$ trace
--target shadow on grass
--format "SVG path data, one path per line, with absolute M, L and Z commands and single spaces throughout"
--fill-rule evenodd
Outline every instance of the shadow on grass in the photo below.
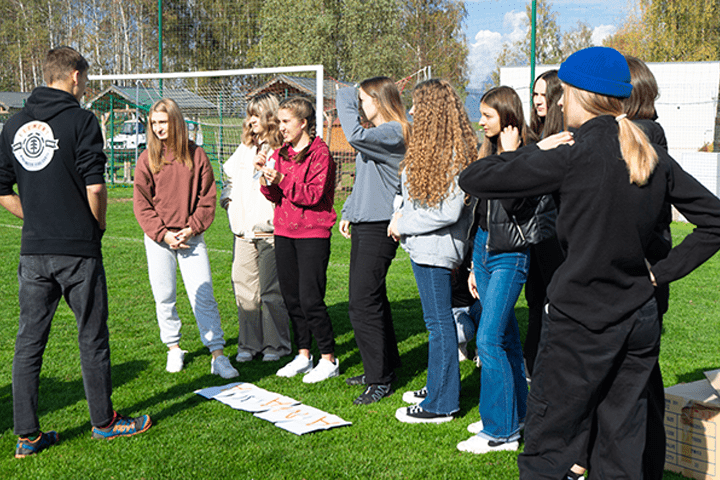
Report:
M 51 412 L 63 409 L 85 400 L 85 394 L 82 379 L 66 381 L 53 377 L 40 377 L 38 407 L 37 414 L 39 418 Z M 150 362 L 143 360 L 135 360 L 111 366 L 111 371 L 113 387 L 118 387 L 136 378 L 140 372 L 146 369 Z M 0 431 L 11 430 L 13 425 L 12 396 L 12 384 L 0 388 Z M 72 437 L 81 433 L 85 435 L 90 428 L 90 421 L 82 425 L 67 431 L 63 432 L 63 438 Z
M 703 372 L 715 370 L 719 368 L 717 364 L 716 364 L 705 367 L 694 369 L 694 370 L 677 375 L 678 383 L 685 383 L 694 382 L 699 380 L 703 380 L 708 379 Z

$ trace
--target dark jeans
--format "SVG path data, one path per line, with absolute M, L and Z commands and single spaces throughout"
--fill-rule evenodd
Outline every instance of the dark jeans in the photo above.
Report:
M 333 327 L 324 302 L 327 279 L 327 269 L 330 253 L 330 238 L 318 238 L 296 239 L 275 235 L 276 263 L 281 292 L 291 320 L 296 348 L 301 349 L 310 349 L 314 335 L 320 354 L 333 354 L 335 346 Z
M 113 416 L 109 339 L 106 277 L 101 259 L 55 255 L 24 255 L 20 257 L 18 271 L 20 313 L 13 365 L 13 393 L 14 433 L 20 436 L 31 434 L 40 429 L 37 415 L 39 378 L 45 349 L 53 317 L 60 299 L 64 298 L 76 317 L 83 382 L 92 426 L 105 426 L 112 420 Z
M 388 383 L 392 381 L 394 371 L 401 364 L 386 285 L 386 276 L 399 244 L 386 235 L 389 222 L 351 223 L 351 252 L 349 276 L 349 317 L 354 330 L 355 338 L 362 360 L 367 384 Z
M 560 479 L 573 464 L 584 457 L 586 449 L 590 444 L 589 463 L 590 478 L 641 479 L 646 477 L 642 460 L 645 449 L 649 422 L 658 422 L 657 418 L 648 415 L 648 382 L 657 363 L 660 345 L 660 328 L 656 302 L 653 298 L 626 319 L 601 331 L 590 331 L 573 319 L 563 315 L 550 305 L 543 317 L 543 328 L 528 405 L 525 435 L 525 449 L 518 459 L 521 479 Z M 664 451 L 654 445 L 657 451 L 644 453 L 655 458 L 664 458 Z
M 564 256 L 557 237 L 554 236 L 530 247 L 530 261 L 528 275 L 525 285 L 525 296 L 528 306 L 528 325 L 526 337 L 523 347 L 523 352 L 526 363 L 528 377 L 532 375 L 540 337 L 542 313 L 547 293 L 547 288 L 554 273 L 564 260 Z

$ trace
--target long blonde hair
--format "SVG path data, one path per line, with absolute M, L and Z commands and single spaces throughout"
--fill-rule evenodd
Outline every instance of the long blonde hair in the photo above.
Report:
M 408 142 L 406 154 L 400 165 L 400 170 L 406 169 L 408 197 L 431 207 L 436 207 L 451 194 L 458 175 L 465 167 L 477 158 L 477 147 L 478 141 L 459 96 L 446 80 L 431 79 L 417 85 L 413 91 L 414 118 L 412 133 Z
M 395 83 L 388 77 L 374 77 L 365 80 L 360 83 L 360 88 L 369 96 L 374 99 L 379 112 L 386 121 L 396 121 L 401 124 L 404 138 L 406 142 L 411 132 L 411 127 L 406 115 L 399 91 Z
M 596 115 L 611 115 L 616 117 L 619 128 L 618 135 L 622 158 L 625 162 L 629 173 L 629 181 L 640 186 L 646 184 L 658 162 L 658 156 L 642 129 L 633 123 L 628 117 L 624 115 L 625 107 L 622 99 L 595 93 L 579 89 L 565 83 L 564 96 L 571 96 L 574 101 L 587 112 Z
M 282 136 L 279 130 L 279 122 L 277 116 L 279 101 L 276 95 L 265 93 L 253 97 L 248 103 L 246 110 L 246 119 L 243 125 L 242 141 L 246 146 L 258 145 L 261 141 L 253 131 L 248 119 L 252 116 L 257 116 L 265 132 L 264 136 L 270 147 L 274 150 L 282 145 Z
M 169 98 L 163 98 L 155 103 L 151 108 L 148 115 L 148 129 L 147 127 L 149 165 L 152 173 L 158 174 L 165 164 L 169 164 L 165 158 L 165 153 L 163 147 L 166 146 L 173 154 L 176 160 L 182 163 L 192 172 L 193 166 L 193 161 L 190 150 L 187 128 L 184 118 L 180 109 L 176 102 Z M 167 113 L 168 117 L 168 137 L 164 142 L 157 137 L 152 128 L 152 115 L 157 112 Z

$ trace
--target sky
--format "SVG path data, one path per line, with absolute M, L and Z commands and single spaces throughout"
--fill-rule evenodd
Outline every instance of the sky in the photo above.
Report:
M 529 27 L 525 26 L 527 0 L 464 0 L 468 14 L 464 26 L 469 48 L 470 88 L 478 88 L 495 68 L 495 58 L 501 50 L 503 44 L 524 38 Z M 574 28 L 580 21 L 588 24 L 593 31 L 593 42 L 599 46 L 604 38 L 612 34 L 622 25 L 630 10 L 630 0 L 607 0 L 603 1 L 583 0 L 550 0 L 551 10 L 558 13 L 557 20 L 561 34 Z

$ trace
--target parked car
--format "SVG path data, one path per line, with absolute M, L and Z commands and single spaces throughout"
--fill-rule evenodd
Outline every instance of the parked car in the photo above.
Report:
M 107 140 L 107 144 L 106 148 L 123 149 L 135 149 L 136 147 L 141 150 L 146 149 L 146 131 L 145 126 L 142 122 L 135 120 L 130 120 L 123 123 L 118 133 L 111 138 Z

